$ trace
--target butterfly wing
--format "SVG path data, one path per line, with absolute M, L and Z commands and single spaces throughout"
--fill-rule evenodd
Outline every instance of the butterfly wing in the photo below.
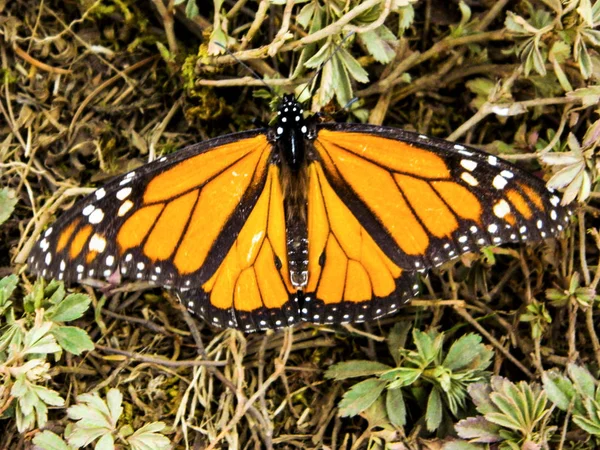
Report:
M 360 220 L 342 200 L 327 178 L 323 165 L 316 160 L 308 166 L 308 282 L 306 288 L 301 313 L 304 320 L 316 323 L 360 322 L 383 316 L 397 311 L 403 303 L 417 294 L 418 287 L 416 273 L 403 270 L 388 257 L 371 235 Z
M 388 258 L 401 269 L 420 270 L 438 265 L 461 254 L 487 245 L 541 239 L 558 234 L 565 227 L 570 212 L 559 204 L 559 198 L 548 191 L 542 181 L 522 170 L 492 155 L 456 144 L 392 128 L 351 124 L 321 124 L 318 129 L 314 147 L 326 178 L 336 193 Z
M 278 165 L 270 164 L 266 182 L 255 205 L 225 257 L 212 277 L 202 284 L 200 288 L 179 291 L 182 303 L 214 325 L 233 327 L 249 332 L 261 329 L 271 329 L 293 324 L 298 321 L 297 306 L 297 289 L 292 286 L 289 279 L 284 204 Z

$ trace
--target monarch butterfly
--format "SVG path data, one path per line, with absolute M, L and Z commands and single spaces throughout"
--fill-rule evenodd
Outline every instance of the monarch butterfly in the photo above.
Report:
M 417 295 L 417 273 L 480 247 L 507 242 L 532 241 L 556 235 L 567 225 L 569 212 L 538 178 L 494 156 L 465 146 L 389 127 L 355 124 L 320 123 L 313 117 L 306 117 L 300 103 L 289 94 L 279 104 L 275 126 L 265 129 L 236 133 L 198 143 L 114 179 L 79 202 L 47 229 L 30 254 L 29 265 L 34 274 L 71 282 L 91 278 L 125 277 L 174 288 L 188 309 L 215 325 L 251 331 L 284 326 L 302 321 L 336 323 L 368 320 L 396 312 L 404 302 Z

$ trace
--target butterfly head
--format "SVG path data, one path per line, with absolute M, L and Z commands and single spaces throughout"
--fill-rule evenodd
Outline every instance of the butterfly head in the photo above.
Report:
M 283 157 L 293 171 L 298 171 L 303 166 L 305 155 L 305 139 L 311 139 L 309 127 L 303 114 L 304 110 L 302 106 L 293 95 L 284 95 L 284 96 L 278 108 L 276 124 L 273 129 L 274 138 Z

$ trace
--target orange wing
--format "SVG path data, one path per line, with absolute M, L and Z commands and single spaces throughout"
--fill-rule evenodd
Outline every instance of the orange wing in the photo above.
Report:
M 39 275 L 70 281 L 92 278 L 107 278 L 118 273 L 124 277 L 149 281 L 157 284 L 185 288 L 203 283 L 213 275 L 262 192 L 266 182 L 268 164 L 272 148 L 265 135 L 254 132 L 234 135 L 192 146 L 118 178 L 91 194 L 62 216 L 47 231 L 30 254 L 29 265 Z
M 405 301 L 415 296 L 418 288 L 415 272 L 405 272 L 387 256 L 361 223 L 339 197 L 328 181 L 320 163 L 315 162 L 309 165 L 308 222 L 308 282 L 301 313 L 304 320 L 317 323 L 357 322 L 379 317 L 396 312 Z
M 333 189 L 379 247 L 398 267 L 409 270 L 420 270 L 438 265 L 463 253 L 491 244 L 539 239 L 558 234 L 566 224 L 570 212 L 559 205 L 559 198 L 548 191 L 540 180 L 524 171 L 491 155 L 456 144 L 390 128 L 362 125 L 321 125 L 314 144 L 318 158 L 322 163 L 325 177 Z
M 279 167 L 270 164 L 266 183 L 253 209 L 227 254 L 212 277 L 203 284 L 201 289 L 183 290 L 180 294 L 183 303 L 214 325 L 234 327 L 246 331 L 274 328 L 293 324 L 298 320 L 297 307 L 297 289 L 292 286 L 289 280 L 289 275 L 283 195 L 279 175 Z

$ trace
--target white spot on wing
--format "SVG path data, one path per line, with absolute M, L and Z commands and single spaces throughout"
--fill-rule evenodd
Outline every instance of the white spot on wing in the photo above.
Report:
M 475 161 L 466 159 L 462 159 L 460 162 L 460 165 L 464 168 L 469 171 L 473 171 L 477 167 L 477 163 Z
M 132 188 L 130 187 L 126 187 L 121 189 L 117 192 L 116 196 L 119 200 L 123 200 L 129 196 L 132 190 Z
M 461 179 L 471 186 L 476 186 L 479 184 L 477 180 L 474 176 L 467 172 L 463 172 L 461 175 Z
M 125 200 L 127 201 L 123 202 L 119 208 L 118 213 L 117 213 L 119 217 L 121 217 L 125 215 L 133 206 L 133 202 L 129 201 L 131 200 Z
M 106 194 L 106 191 L 103 189 L 105 188 L 101 188 L 95 191 L 95 195 L 98 200 L 102 199 Z
M 93 211 L 90 215 L 88 219 L 90 223 L 94 224 L 98 224 L 103 220 L 104 216 L 102 209 L 98 208 Z
M 105 250 L 106 246 L 106 241 L 103 237 L 96 233 L 97 234 L 94 234 L 90 240 L 89 245 L 89 249 L 96 252 L 101 253 Z
M 95 207 L 93 204 L 89 204 L 91 205 L 87 205 L 82 211 L 82 213 L 84 216 L 88 216 L 94 211 Z
M 500 218 L 504 218 L 506 215 L 510 213 L 510 207 L 507 202 L 503 199 L 502 199 L 494 205 L 493 210 L 495 215 Z
M 496 177 L 494 178 L 492 183 L 493 187 L 499 190 L 503 189 L 506 185 L 507 184 L 507 180 L 503 177 L 500 175 L 496 175 Z

